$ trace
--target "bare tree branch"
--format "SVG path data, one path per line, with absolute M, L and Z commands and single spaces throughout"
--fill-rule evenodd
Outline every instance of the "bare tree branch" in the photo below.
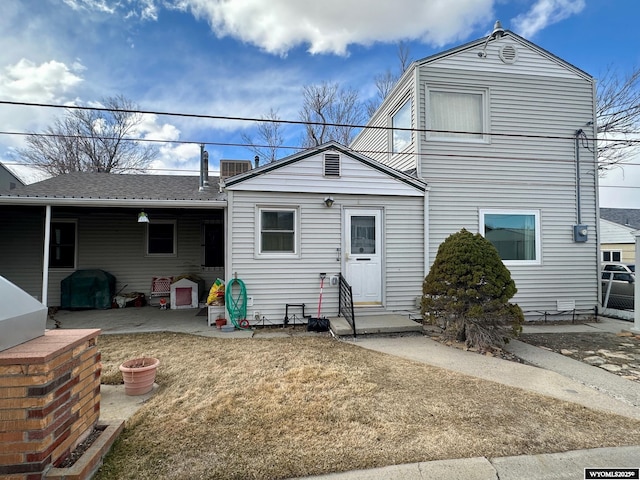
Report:
M 34 134 L 27 136 L 27 147 L 18 150 L 19 159 L 51 175 L 58 175 L 78 171 L 122 173 L 131 172 L 143 172 L 157 155 L 157 146 L 148 145 L 129 139 L 136 136 L 143 119 L 142 114 L 131 112 L 138 109 L 134 103 L 121 96 L 103 98 L 102 103 L 107 110 L 88 110 L 68 109 L 63 118 L 55 120 L 52 126 L 48 127 L 43 135 Z
M 263 121 L 256 122 L 257 136 L 256 142 L 250 135 L 243 133 L 241 136 L 244 142 L 249 145 L 249 149 L 259 157 L 270 163 L 278 160 L 278 150 L 283 145 L 284 141 L 281 130 L 283 124 L 278 122 L 279 118 L 278 111 L 271 108 L 268 114 L 260 116 Z
M 637 140 L 640 133 L 640 68 L 636 67 L 631 73 L 623 77 L 610 68 L 603 76 L 598 83 L 596 108 L 597 132 L 599 140 L 598 147 L 598 158 L 599 170 L 603 173 L 612 168 L 619 166 L 638 153 Z

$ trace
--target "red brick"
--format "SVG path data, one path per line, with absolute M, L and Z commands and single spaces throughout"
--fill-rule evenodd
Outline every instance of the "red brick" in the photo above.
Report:
M 69 400 L 71 395 L 70 392 L 66 392 L 60 396 L 52 402 L 42 408 L 37 408 L 29 409 L 27 413 L 28 418 L 43 418 L 47 416 L 52 412 Z

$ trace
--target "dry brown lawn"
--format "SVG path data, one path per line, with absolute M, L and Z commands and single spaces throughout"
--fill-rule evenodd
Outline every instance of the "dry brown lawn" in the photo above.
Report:
M 161 388 L 129 422 L 96 478 L 105 479 L 209 478 L 214 479 L 279 479 L 429 460 L 482 456 L 490 457 L 557 452 L 576 449 L 640 444 L 640 422 L 486 381 L 364 349 L 325 336 L 238 340 L 206 338 L 181 334 L 163 333 L 99 337 L 103 366 L 103 383 L 120 383 L 119 363 L 138 356 L 155 356 L 161 360 L 157 381 Z

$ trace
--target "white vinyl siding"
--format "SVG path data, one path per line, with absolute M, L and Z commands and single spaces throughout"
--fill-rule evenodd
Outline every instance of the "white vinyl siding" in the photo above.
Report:
M 328 278 L 341 272 L 342 238 L 343 210 L 347 208 L 375 207 L 383 205 L 383 244 L 385 248 L 383 256 L 383 305 L 389 310 L 408 310 L 414 308 L 415 297 L 420 295 L 424 276 L 424 196 L 413 197 L 374 195 L 348 195 L 332 194 L 335 202 L 331 208 L 325 207 L 321 197 L 315 194 L 241 191 L 234 190 L 229 201 L 234 213 L 230 217 L 230 235 L 232 239 L 229 272 L 237 272 L 255 302 L 247 314 L 252 318 L 252 312 L 257 311 L 271 322 L 280 323 L 285 316 L 285 304 L 306 304 L 306 312 L 315 316 L 317 312 L 321 273 L 326 273 Z M 256 209 L 266 201 L 271 209 L 275 207 L 288 208 L 295 202 L 299 205 L 300 250 L 299 257 L 255 258 L 255 240 L 258 227 Z M 330 285 L 328 279 L 324 283 L 322 314 L 327 317 L 336 316 L 338 311 L 338 287 Z
M 391 118 L 406 101 L 411 103 L 411 124 L 414 129 L 418 124 L 416 98 L 416 91 L 414 87 L 415 78 L 412 72 L 405 72 L 394 90 L 394 94 L 389 96 L 370 120 L 369 124 L 378 128 L 364 129 L 359 133 L 351 144 L 351 148 L 390 166 L 400 171 L 408 171 L 416 168 L 416 155 L 418 151 L 417 140 L 419 136 L 416 132 L 412 135 L 411 144 L 400 154 L 393 154 L 391 132 Z
M 513 300 L 521 306 L 529 319 L 545 311 L 555 312 L 558 300 L 575 300 L 577 310 L 591 311 L 598 302 L 598 266 L 600 259 L 596 235 L 590 235 L 587 243 L 573 242 L 573 227 L 577 222 L 575 130 L 582 128 L 593 139 L 593 129 L 584 125 L 594 120 L 593 82 L 582 72 L 535 48 L 514 40 L 507 35 L 500 40 L 489 42 L 486 58 L 477 57 L 482 45 L 446 55 L 433 60 L 415 64 L 416 90 L 412 93 L 418 130 L 428 130 L 428 90 L 432 87 L 451 89 L 486 89 L 490 121 L 487 126 L 490 143 L 434 141 L 426 133 L 418 132 L 416 142 L 422 164 L 416 167 L 419 174 L 429 185 L 429 263 L 433 262 L 440 244 L 450 235 L 464 228 L 472 232 L 479 232 L 479 209 L 536 210 L 540 212 L 540 265 L 508 265 L 519 292 Z M 591 140 L 588 145 L 580 145 L 581 173 L 581 222 L 594 229 L 597 224 L 594 145 Z M 363 151 L 378 151 L 377 132 L 365 128 L 354 141 L 353 148 Z M 389 96 L 371 122 L 374 126 L 379 115 L 398 103 L 406 93 L 406 88 L 397 88 Z M 508 42 L 517 46 L 517 60 L 512 64 L 504 64 L 498 56 L 499 47 Z M 377 160 L 392 165 L 387 155 L 370 153 Z

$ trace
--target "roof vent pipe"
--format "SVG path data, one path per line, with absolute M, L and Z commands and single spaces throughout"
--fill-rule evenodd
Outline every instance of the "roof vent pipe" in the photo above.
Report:
M 259 166 L 260 159 L 258 155 L 256 155 L 254 159 L 255 167 L 256 168 L 260 167 Z
M 204 149 L 205 145 L 201 143 L 200 162 L 200 183 L 199 190 L 202 191 L 209 187 L 208 170 L 208 152 Z

